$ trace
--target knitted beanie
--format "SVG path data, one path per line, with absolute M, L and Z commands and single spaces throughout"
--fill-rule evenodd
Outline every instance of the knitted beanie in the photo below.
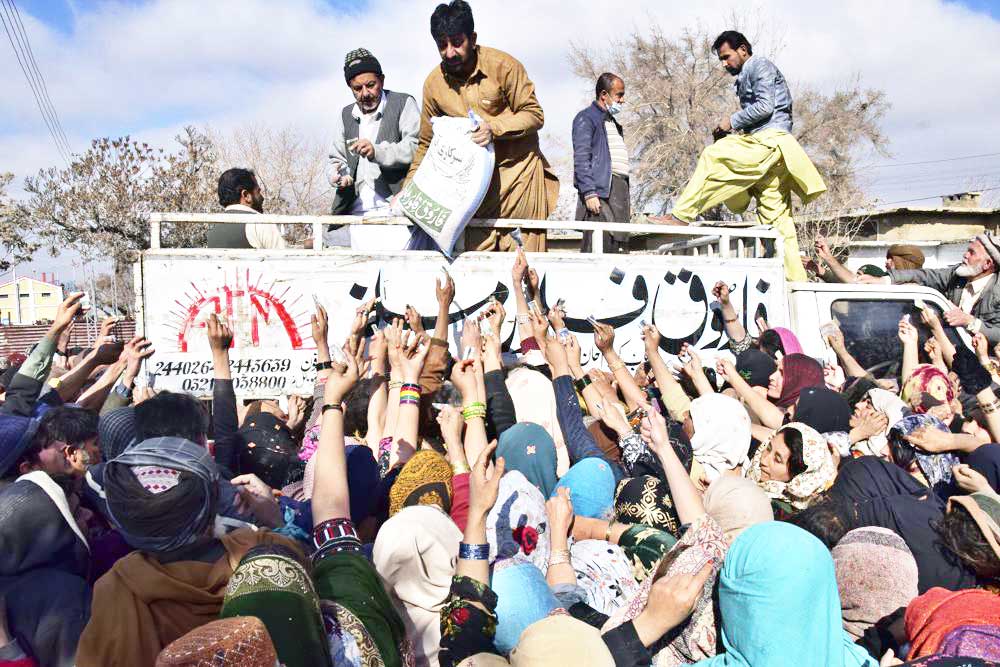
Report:
M 379 62 L 370 51 L 364 48 L 360 48 L 350 51 L 345 58 L 344 72 L 345 76 L 345 80 L 349 83 L 356 75 L 363 73 L 372 73 L 381 77 L 383 73 Z

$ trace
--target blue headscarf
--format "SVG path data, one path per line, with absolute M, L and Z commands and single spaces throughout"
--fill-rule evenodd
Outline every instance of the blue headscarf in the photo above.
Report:
M 613 472 L 609 464 L 601 458 L 590 457 L 581 460 L 572 466 L 558 482 L 557 487 L 567 487 L 570 491 L 574 514 L 591 518 L 605 519 L 609 517 L 613 507 L 616 485 Z M 552 496 L 557 495 L 554 490 Z
M 763 665 L 770 667 L 877 667 L 877 662 L 862 648 L 854 645 L 844 630 L 833 561 L 829 552 L 818 539 L 800 528 L 784 522 L 767 522 L 752 526 L 739 535 L 726 555 L 719 586 L 719 606 L 721 614 L 721 636 L 724 653 L 694 664 L 706 667 L 745 667 Z
M 914 457 L 920 470 L 924 475 L 932 489 L 939 495 L 946 498 L 950 495 L 949 488 L 953 480 L 952 467 L 960 463 L 958 457 L 951 452 L 935 453 L 927 453 L 916 448 L 904 438 L 921 428 L 934 428 L 946 433 L 950 433 L 949 427 L 937 418 L 928 414 L 912 414 L 904 417 L 889 428 L 888 438 L 891 451 L 895 462 L 906 469 Z
M 557 454 L 552 436 L 540 425 L 528 422 L 520 422 L 509 428 L 500 436 L 496 453 L 497 458 L 504 457 L 506 470 L 521 472 L 530 483 L 540 490 L 545 498 L 551 497 L 557 483 Z
M 491 585 L 498 598 L 496 613 L 498 618 L 494 643 L 500 654 L 506 655 L 516 646 L 523 631 L 535 622 L 545 618 L 560 605 L 547 583 L 545 576 L 535 565 L 520 559 L 512 559 L 495 568 Z

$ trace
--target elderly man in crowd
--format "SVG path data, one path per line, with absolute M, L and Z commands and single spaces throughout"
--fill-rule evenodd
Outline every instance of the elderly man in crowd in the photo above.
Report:
M 605 72 L 598 77 L 595 88 L 595 100 L 586 108 L 578 113 L 573 121 L 572 134 L 574 161 L 574 181 L 579 197 L 576 220 L 608 222 L 628 222 L 630 218 L 629 157 L 621 126 L 616 119 L 622 108 L 625 95 L 624 81 L 617 75 Z M 627 251 L 627 235 L 605 233 L 604 250 L 614 252 Z M 592 243 L 592 232 L 585 232 L 580 252 L 590 252 Z
M 433 135 L 431 118 L 440 116 L 467 117 L 470 111 L 482 119 L 471 139 L 481 147 L 494 143 L 495 169 L 492 181 L 475 217 L 544 220 L 556 209 L 559 187 L 558 179 L 540 150 L 538 132 L 544 124 L 544 114 L 524 66 L 512 56 L 499 50 L 478 45 L 471 7 L 463 0 L 453 0 L 448 4 L 438 4 L 430 20 L 431 32 L 442 61 L 426 78 L 423 89 L 423 105 L 420 122 L 419 144 L 408 174 L 413 177 L 425 155 Z M 466 232 L 467 250 L 512 251 L 517 246 L 511 237 L 492 230 L 471 229 Z M 524 231 L 525 250 L 545 252 L 545 233 Z
M 892 269 L 886 277 L 859 276 L 858 282 L 873 284 L 881 283 L 890 284 L 914 283 L 938 290 L 956 306 L 943 315 L 950 326 L 965 327 L 972 334 L 981 333 L 993 344 L 1000 343 L 1000 290 L 997 283 L 997 272 L 1000 265 L 1000 244 L 997 237 L 989 233 L 981 233 L 969 243 L 961 264 L 951 267 L 939 269 Z
M 334 138 L 328 165 L 329 183 L 337 189 L 331 210 L 334 215 L 345 214 L 363 216 L 375 213 L 389 214 L 389 201 L 401 189 L 417 147 L 420 118 L 417 104 L 411 95 L 384 89 L 385 77 L 379 61 L 368 49 L 360 48 L 349 52 L 345 58 L 344 77 L 356 101 L 344 107 L 335 119 Z M 349 237 L 342 227 L 331 228 L 327 235 L 327 244 L 349 246 L 360 230 L 354 229 Z M 389 228 L 378 228 L 376 232 L 383 235 Z

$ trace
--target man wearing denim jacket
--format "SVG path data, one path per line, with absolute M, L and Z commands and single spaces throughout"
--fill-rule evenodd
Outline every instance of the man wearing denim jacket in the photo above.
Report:
M 595 100 L 575 116 L 572 127 L 574 166 L 574 185 L 578 192 L 577 220 L 601 222 L 628 222 L 630 218 L 629 179 L 629 157 L 621 126 L 615 117 L 621 110 L 625 94 L 624 81 L 613 73 L 603 73 L 598 77 L 595 88 Z M 627 234 L 604 233 L 604 252 L 619 252 L 627 249 Z M 591 252 L 592 232 L 584 232 L 581 252 Z
M 712 48 L 729 73 L 737 77 L 735 86 L 741 109 L 722 120 L 712 133 L 717 141 L 703 150 L 692 178 L 674 203 L 671 215 L 653 220 L 669 224 L 688 224 L 705 211 L 724 203 L 734 213 L 744 213 L 752 198 L 757 200 L 756 211 L 758 221 L 778 231 L 783 243 L 786 278 L 793 281 L 807 281 L 807 276 L 801 260 L 792 214 L 792 192 L 796 193 L 803 203 L 808 203 L 827 190 L 825 183 L 806 154 L 792 135 L 792 98 L 784 77 L 774 64 L 761 56 L 754 56 L 751 45 L 741 33 L 727 30 L 718 36 Z

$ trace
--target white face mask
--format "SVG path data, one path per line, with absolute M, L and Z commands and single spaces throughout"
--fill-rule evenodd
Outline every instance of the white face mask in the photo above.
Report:
M 622 111 L 623 107 L 622 103 L 614 102 L 607 105 L 607 110 L 610 115 L 614 116 L 618 114 Z

